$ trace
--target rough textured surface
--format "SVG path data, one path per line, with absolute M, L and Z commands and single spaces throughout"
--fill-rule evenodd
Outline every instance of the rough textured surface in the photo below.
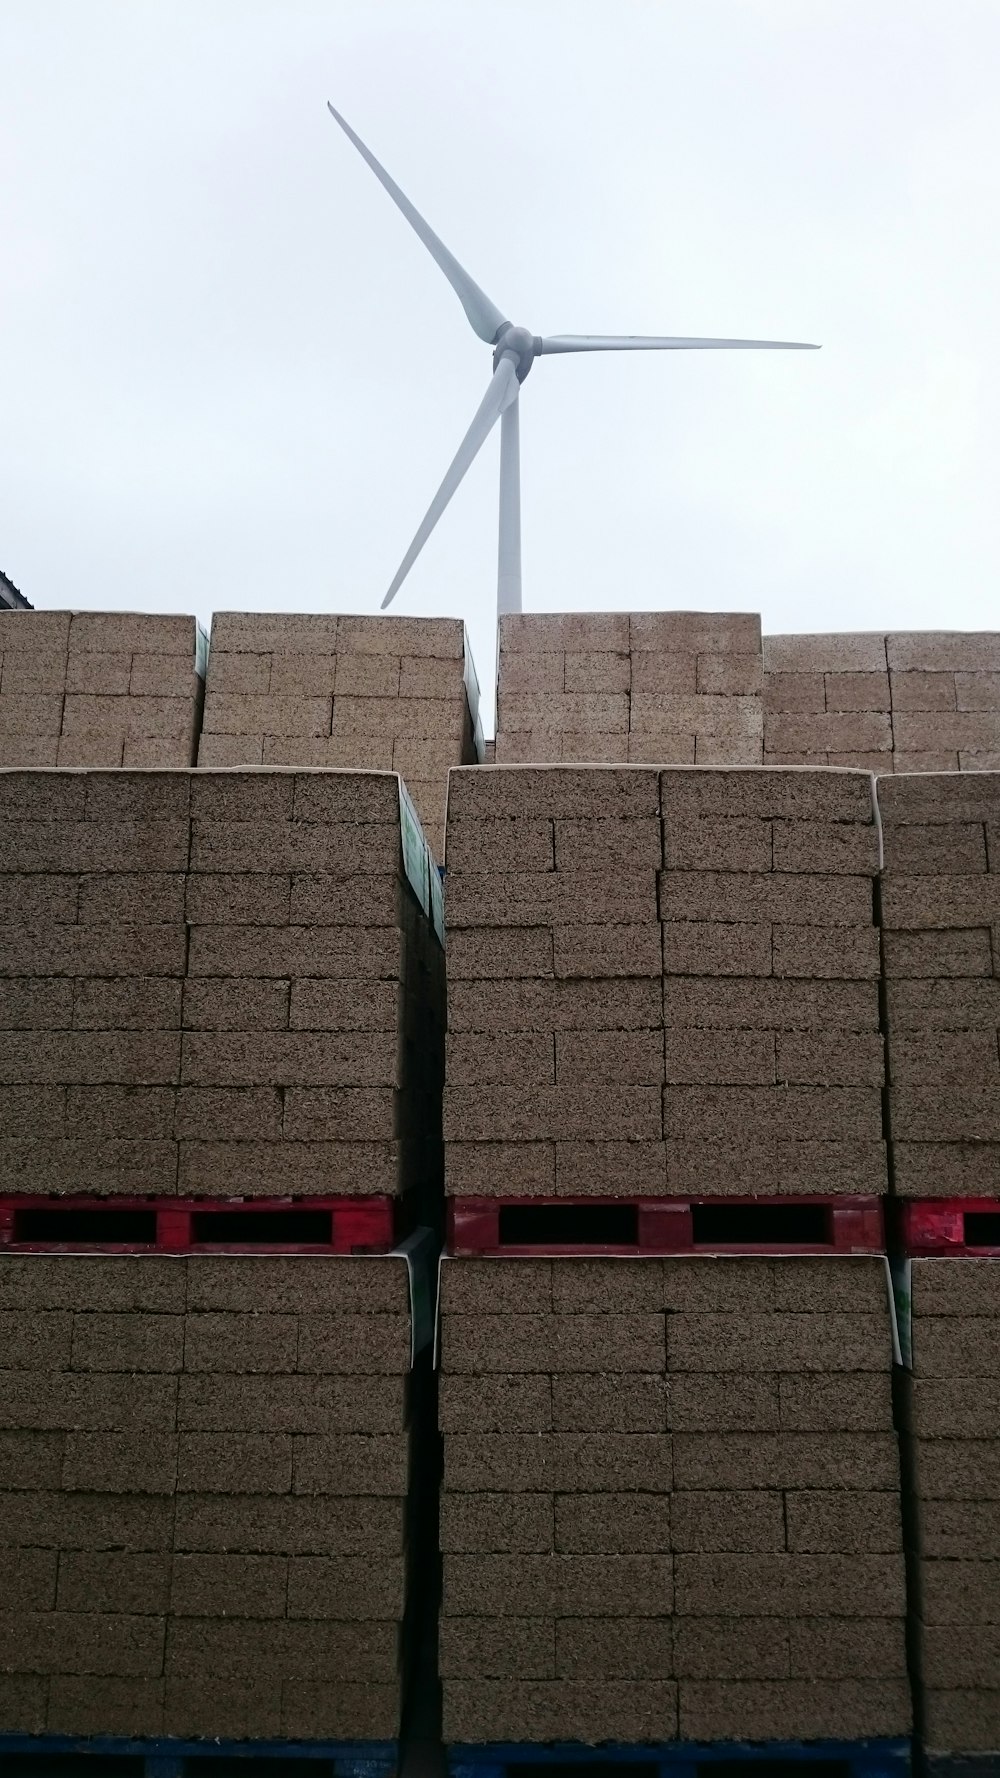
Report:
M 498 763 L 578 761 L 623 764 L 630 762 L 745 765 L 759 763 L 762 757 L 761 650 L 760 618 L 747 614 L 659 612 L 633 614 L 523 614 L 499 619 L 496 758 Z
M 121 613 L 5 611 L 0 611 L 0 767 L 181 767 L 195 764 L 202 711 L 205 639 L 193 617 Z
M 201 766 L 265 765 L 391 769 L 403 775 L 437 859 L 443 860 L 445 792 L 449 767 L 475 761 L 483 743 L 477 738 L 478 684 L 462 621 L 450 619 L 269 614 L 224 612 L 214 615 L 199 760 Z
M 995 769 L 1000 758 L 1000 633 L 918 632 L 914 633 L 849 633 L 765 636 L 763 643 L 764 759 L 769 764 L 863 766 L 882 773 Z
M 451 1194 L 521 1196 L 880 1192 L 885 1189 L 878 992 L 879 950 L 872 903 L 879 847 L 868 774 L 682 768 L 501 766 L 451 774 L 448 821 L 449 1022 L 445 1101 L 446 1188 Z
M 902 1196 L 1000 1197 L 1000 772 L 950 773 L 903 775 L 878 781 L 885 859 L 881 904 L 889 1092 L 895 1189 Z
M 0 937 L 0 1080 L 0 1166 L 7 1191 L 226 1197 L 396 1193 L 425 1186 L 439 1164 L 436 1128 L 443 1030 L 443 952 L 403 869 L 398 778 L 389 772 L 26 772 L 0 771 L 0 882 L 7 913 Z
M 0 1619 L 0 1727 L 5 1732 L 254 1737 L 393 1738 L 399 1729 L 409 1451 L 409 1289 L 402 1259 L 6 1256 L 0 1259 L 0 1311 L 6 1367 L 0 1399 L 4 1596 Z
M 1000 1469 L 998 1465 L 997 1334 L 1000 1327 L 1000 1262 L 990 1259 L 922 1258 L 912 1261 L 913 1369 L 904 1376 L 905 1463 L 912 1492 L 910 1519 L 911 1604 L 915 1619 L 914 1651 L 928 1748 L 939 1753 L 1000 1755 Z
M 445 1453 L 441 1524 L 444 1576 L 441 1652 L 445 1741 L 560 1739 L 672 1740 L 856 1738 L 905 1735 L 910 1722 L 904 1648 L 903 1560 L 898 1461 L 890 1401 L 891 1346 L 885 1269 L 879 1259 L 462 1260 L 442 1265 L 440 1414 Z

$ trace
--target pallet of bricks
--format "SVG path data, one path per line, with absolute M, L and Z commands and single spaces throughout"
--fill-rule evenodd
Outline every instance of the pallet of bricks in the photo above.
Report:
M 206 639 L 193 617 L 128 613 L 9 610 L 0 610 L 0 767 L 183 767 L 195 764 L 203 700 Z
M 931 1778 L 986 1778 L 1000 1767 L 1000 1219 L 1000 773 L 905 775 L 878 781 L 885 850 L 882 910 L 892 1170 L 899 1207 L 899 1283 L 907 1363 L 901 1391 L 917 1714 Z
M 441 1265 L 437 1346 L 444 1455 L 440 1648 L 444 1733 L 453 1774 L 644 1759 L 666 1772 L 837 1770 L 857 1778 L 908 1771 L 910 1710 L 904 1642 L 904 1574 L 899 1467 L 891 1404 L 893 1322 L 883 1235 L 882 1050 L 874 896 L 879 844 L 871 777 L 857 772 L 495 766 L 451 773 L 448 815 L 449 1003 L 444 1116 L 448 1251 Z
M 199 765 L 212 767 L 264 765 L 390 769 L 403 775 L 436 858 L 443 861 L 444 810 L 448 769 L 483 757 L 478 684 L 463 622 L 452 619 L 222 612 L 213 618 Z
M 0 1104 L 0 1290 L 3 1603 L 0 1607 L 0 1760 L 32 1772 L 69 1747 L 94 1753 L 109 1774 L 117 1758 L 147 1756 L 149 1774 L 200 1772 L 208 1755 L 269 1753 L 288 1770 L 298 1753 L 327 1754 L 344 1776 L 394 1771 L 404 1696 L 418 1636 L 413 1602 L 429 1589 L 420 1551 L 430 1545 L 429 1317 L 411 1312 L 426 1243 L 414 1232 L 437 1181 L 444 957 L 430 889 L 437 876 L 397 775 L 388 772 L 0 771 L 0 1026 L 4 1034 Z

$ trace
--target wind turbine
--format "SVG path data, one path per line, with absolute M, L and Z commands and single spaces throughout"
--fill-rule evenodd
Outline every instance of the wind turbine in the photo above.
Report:
M 328 109 L 419 237 L 455 291 L 476 335 L 493 349 L 493 375 L 470 426 L 382 602 L 382 610 L 389 606 L 496 422 L 501 421 L 498 577 L 497 614 L 521 611 L 519 419 L 519 391 L 536 358 L 549 354 L 633 350 L 744 349 L 820 349 L 802 342 L 686 337 L 575 335 L 536 336 L 524 327 L 513 325 L 457 261 L 343 117 L 328 100 Z

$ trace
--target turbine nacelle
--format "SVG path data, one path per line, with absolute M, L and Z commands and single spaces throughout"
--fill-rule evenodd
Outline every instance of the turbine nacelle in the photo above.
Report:
M 493 349 L 493 377 L 463 441 L 381 604 L 384 610 L 392 600 L 480 449 L 498 421 L 501 427 L 499 550 L 497 612 L 521 611 L 519 468 L 519 390 L 537 356 L 552 354 L 648 350 L 725 349 L 817 349 L 794 342 L 672 336 L 536 335 L 513 324 L 467 273 L 340 114 L 328 102 L 328 109 L 414 230 L 452 286 L 476 335 Z
M 543 343 L 540 337 L 534 336 L 525 328 L 506 324 L 496 342 L 493 358 L 493 368 L 495 373 L 502 358 L 507 357 L 513 362 L 519 385 L 526 379 L 536 356 L 541 353 Z

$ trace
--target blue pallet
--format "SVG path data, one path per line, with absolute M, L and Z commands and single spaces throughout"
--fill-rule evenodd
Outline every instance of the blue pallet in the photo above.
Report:
M 858 1742 L 680 1743 L 637 1746 L 565 1744 L 501 1744 L 454 1746 L 447 1751 L 448 1778 L 520 1778 L 526 1767 L 534 1774 L 544 1766 L 553 1778 L 586 1777 L 598 1778 L 686 1778 L 729 1778 L 745 1772 L 748 1778 L 866 1778 L 907 1778 L 911 1770 L 910 1741 L 893 1739 Z
M 249 1775 L 254 1762 L 280 1762 L 280 1769 L 291 1774 L 301 1766 L 303 1778 L 395 1778 L 398 1771 L 398 1744 L 394 1742 L 200 1741 L 103 1737 L 0 1735 L 0 1774 L 5 1778 L 46 1778 L 50 1772 L 57 1778 L 93 1777 L 121 1778 L 191 1778 L 207 1769 L 208 1762 L 246 1762 Z

